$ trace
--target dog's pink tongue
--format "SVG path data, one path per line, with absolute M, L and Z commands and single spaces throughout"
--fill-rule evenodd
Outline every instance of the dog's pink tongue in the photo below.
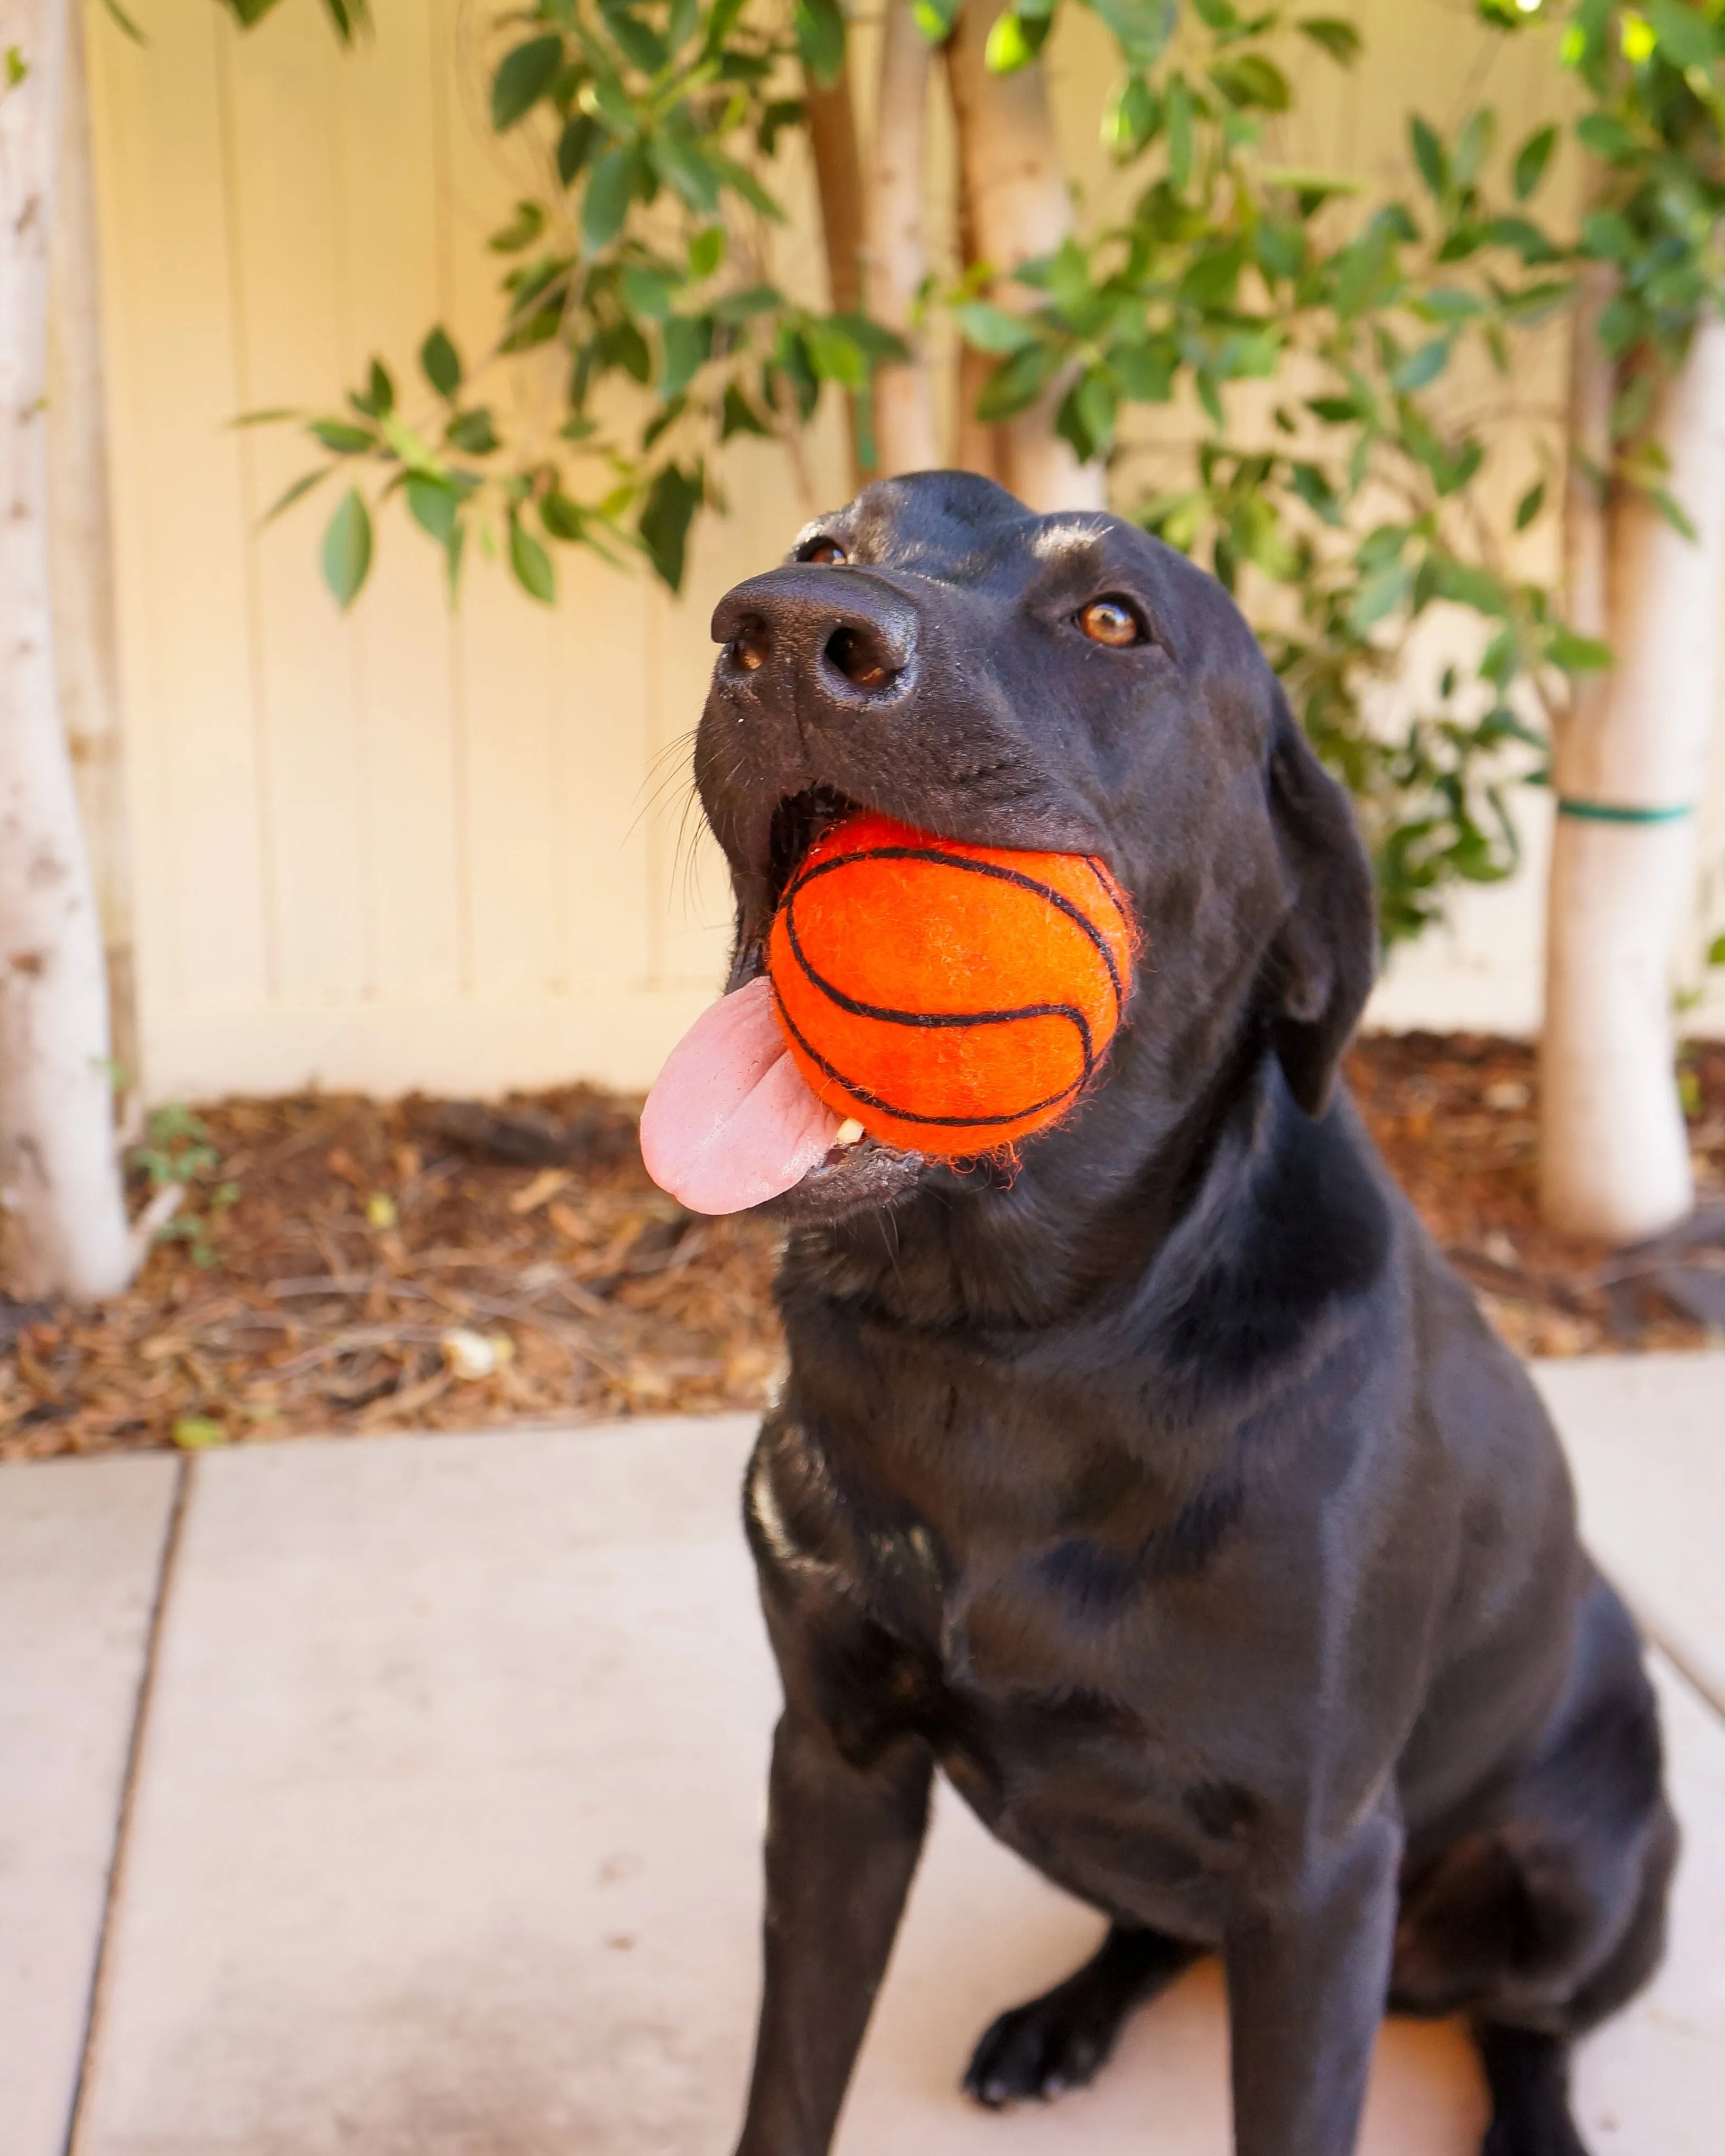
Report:
M 642 1158 L 656 1183 L 693 1211 L 726 1214 L 761 1203 L 790 1188 L 821 1160 L 835 1140 L 839 1120 L 815 1098 L 787 1052 L 774 1012 L 771 983 L 762 976 L 709 1008 L 672 1050 L 645 1104 L 639 1127 Z

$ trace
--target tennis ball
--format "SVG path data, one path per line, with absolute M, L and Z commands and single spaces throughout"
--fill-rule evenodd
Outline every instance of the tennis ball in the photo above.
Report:
M 789 1051 L 809 1086 L 831 1110 L 894 1146 L 937 1155 L 974 1155 L 1009 1145 L 1056 1121 L 1079 1096 L 1110 1045 L 1130 993 L 1133 931 L 1127 899 L 1104 865 L 1094 857 L 1004 849 L 943 839 L 865 810 L 850 817 L 819 838 L 791 880 L 770 930 L 766 960 Z

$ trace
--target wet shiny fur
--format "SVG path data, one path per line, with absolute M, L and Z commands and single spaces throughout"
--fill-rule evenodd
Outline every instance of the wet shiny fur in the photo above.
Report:
M 1346 2156 L 1354 2143 L 1368 2054 L 1384 2008 L 1471 2016 L 1492 2097 L 1489 2156 L 1576 2156 L 1564 2071 L 1570 2038 L 1627 1999 L 1656 1964 L 1676 1835 L 1661 1792 L 1659 1730 L 1633 1625 L 1578 1545 L 1564 1466 L 1538 1399 L 1386 1176 L 1334 1074 L 1369 983 L 1373 943 L 1368 875 L 1346 798 L 1315 763 L 1244 623 L 1214 582 L 1128 525 L 1092 515 L 1037 521 L 986 481 L 933 474 L 880 486 L 804 534 L 791 564 L 733 593 L 715 617 L 721 652 L 696 752 L 704 802 L 737 882 L 739 979 L 754 965 L 799 803 L 860 802 L 954 836 L 1099 853 L 1133 896 L 1146 937 L 1135 1000 L 1101 1082 L 1071 1118 L 1006 1163 L 959 1170 L 865 1147 L 780 1204 L 791 1228 L 779 1282 L 791 1368 L 749 1470 L 746 1515 L 786 1699 L 770 1775 L 765 2000 L 740 2156 L 819 2156 L 827 2148 L 917 1856 L 937 1768 L 1001 1840 L 1107 1920 L 1095 1959 L 983 2035 L 966 2086 L 985 2104 L 1053 2095 L 1097 2070 L 1127 2015 L 1202 1952 L 1224 1965 L 1240 2156 Z M 1145 626 L 1139 645 L 1101 649 L 1074 626 L 1087 603 L 1119 594 Z

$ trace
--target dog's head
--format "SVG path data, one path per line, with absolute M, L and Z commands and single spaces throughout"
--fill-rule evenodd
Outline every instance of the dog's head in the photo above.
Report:
M 1086 1116 L 1119 1086 L 1146 1088 L 1173 1111 L 1254 1032 L 1275 1055 L 1306 1114 L 1323 1113 L 1340 1055 L 1370 984 L 1374 944 L 1369 873 L 1346 796 L 1316 762 L 1249 629 L 1222 588 L 1178 554 L 1118 517 L 1089 512 L 1037 517 L 994 484 L 966 474 L 931 473 L 880 483 L 803 531 L 785 565 L 739 585 L 716 608 L 711 634 L 722 648 L 697 737 L 696 767 L 702 802 L 732 873 L 739 912 L 733 989 L 759 971 L 766 930 L 788 880 L 820 829 L 857 805 L 961 840 L 1099 855 L 1133 897 L 1144 942 L 1128 1020 Z M 871 1142 L 816 1170 L 774 1208 L 796 1218 L 830 1217 L 900 1196 L 933 1170 Z

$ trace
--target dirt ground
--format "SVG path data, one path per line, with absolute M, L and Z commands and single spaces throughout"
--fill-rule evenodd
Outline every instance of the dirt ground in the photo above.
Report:
M 0 1460 L 175 1445 L 191 1449 L 259 1437 L 758 1406 L 780 1353 L 769 1295 L 774 1238 L 758 1221 L 696 1219 L 653 1188 L 639 1163 L 631 1104 L 575 1087 L 510 1101 L 502 1111 L 417 1098 L 387 1104 L 331 1094 L 158 1112 L 131 1158 L 133 1210 L 183 1192 L 132 1292 L 99 1312 L 62 1312 L 0 1299 Z M 1697 1348 L 1720 1336 L 1686 1312 L 1725 1293 L 1725 1250 L 1702 1252 L 1681 1279 L 1656 1255 L 1629 1260 L 1556 1240 L 1539 1225 L 1534 1203 L 1536 1075 L 1529 1049 L 1496 1039 L 1413 1035 L 1364 1040 L 1350 1057 L 1355 1094 L 1393 1169 L 1507 1341 L 1527 1353 L 1567 1355 L 1615 1348 Z M 1725 1044 L 1685 1056 L 1686 1106 L 1706 1201 L 1725 1201 Z

